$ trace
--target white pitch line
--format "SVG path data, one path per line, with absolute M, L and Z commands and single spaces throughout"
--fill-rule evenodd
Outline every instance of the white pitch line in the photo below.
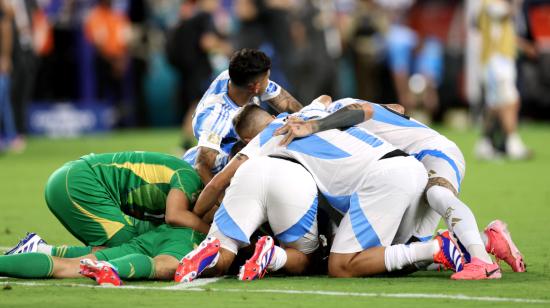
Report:
M 213 283 L 223 278 L 224 277 L 216 277 L 212 278 L 200 278 L 193 281 L 189 283 L 181 283 L 166 287 L 164 287 L 165 289 L 174 290 L 183 290 L 197 288 L 204 286 L 208 284 Z M 205 289 L 201 289 L 199 290 L 203 290 Z
M 550 300 L 519 298 L 491 297 L 468 296 L 460 294 L 456 295 L 434 294 L 412 293 L 369 293 L 351 292 L 329 291 L 290 290 L 266 289 L 262 290 L 238 289 L 219 289 L 213 288 L 209 291 L 228 292 L 238 292 L 261 293 L 292 294 L 322 295 L 335 296 L 375 297 L 394 298 L 417 299 L 421 298 L 426 299 L 449 299 L 471 301 L 503 302 L 532 303 L 550 303 Z
M 124 289 L 152 290 L 175 291 L 190 291 L 201 292 L 205 291 L 216 292 L 245 293 L 261 293 L 282 294 L 305 295 L 339 296 L 354 297 L 369 297 L 415 299 L 447 299 L 467 301 L 496 302 L 504 302 L 534 304 L 549 304 L 550 300 L 522 298 L 494 297 L 471 296 L 458 294 L 458 295 L 431 294 L 417 293 L 370 293 L 352 292 L 330 291 L 292 290 L 266 289 L 259 289 L 255 290 L 247 289 L 236 289 L 202 288 L 200 287 L 215 282 L 220 278 L 206 278 L 196 280 L 196 283 L 182 284 L 164 287 L 143 286 L 135 285 L 116 287 L 108 287 L 111 289 Z M 106 288 L 95 285 L 87 284 L 65 283 L 67 284 L 59 283 L 25 282 L 12 281 L 8 284 L 36 287 L 52 286 L 57 287 L 72 287 L 95 288 Z

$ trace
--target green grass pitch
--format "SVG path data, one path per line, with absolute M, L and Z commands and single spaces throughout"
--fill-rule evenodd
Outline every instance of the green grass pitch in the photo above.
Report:
M 184 290 L 167 282 L 141 282 L 127 283 L 125 288 L 113 289 L 94 287 L 95 283 L 88 279 L 56 280 L 34 280 L 0 279 L 0 307 L 40 307 L 46 304 L 52 307 L 90 307 L 94 306 L 129 307 L 136 306 L 220 307 L 240 307 L 247 305 L 262 307 L 337 307 L 396 306 L 401 305 L 427 307 L 446 305 L 469 306 L 550 306 L 550 235 L 550 125 L 530 124 L 523 127 L 521 131 L 526 143 L 535 150 L 535 158 L 527 162 L 478 162 L 471 156 L 472 148 L 477 136 L 475 131 L 441 131 L 460 146 L 466 156 L 467 170 L 460 197 L 474 210 L 480 228 L 496 217 L 506 221 L 515 241 L 525 256 L 528 267 L 528 273 L 514 273 L 503 263 L 503 278 L 499 281 L 451 282 L 448 272 L 420 272 L 404 278 L 332 279 L 324 277 L 275 277 L 249 283 L 241 283 L 230 277 Z M 7 154 L 0 156 L 0 247 L 12 246 L 28 231 L 37 232 L 52 244 L 78 244 L 48 210 L 43 199 L 44 185 L 50 173 L 67 161 L 75 159 L 84 154 L 130 150 L 147 150 L 173 153 L 179 139 L 177 130 L 155 130 L 151 131 L 128 131 L 69 140 L 30 139 L 27 151 L 21 155 Z

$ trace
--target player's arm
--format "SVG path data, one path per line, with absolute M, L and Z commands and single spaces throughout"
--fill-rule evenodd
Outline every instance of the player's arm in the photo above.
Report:
M 399 104 L 380 104 L 380 105 L 390 109 L 402 115 L 404 115 L 406 110 L 405 111 L 405 107 Z
M 199 175 L 204 185 L 205 185 L 211 181 L 214 175 L 211 171 L 215 164 L 216 158 L 219 152 L 213 149 L 199 145 L 198 149 L 194 167 Z
M 165 222 L 171 226 L 182 227 L 187 227 L 205 234 L 207 234 L 209 230 L 209 225 L 203 221 L 194 213 L 190 209 L 189 201 L 184 192 L 179 189 L 172 188 L 169 192 L 166 201 Z
M 231 179 L 237 170 L 248 158 L 246 155 L 238 154 L 222 169 L 222 171 L 215 175 L 212 179 L 205 187 L 198 198 L 193 211 L 198 217 L 202 217 L 213 207 L 217 204 L 219 199 L 223 196 L 225 189 L 229 186 Z
M 299 111 L 303 106 L 289 93 L 285 89 L 281 88 L 281 92 L 276 96 L 266 101 L 272 107 L 279 113 L 287 112 L 291 113 Z
M 331 114 L 321 119 L 314 119 L 305 121 L 299 118 L 290 118 L 285 125 L 275 131 L 273 135 L 285 135 L 279 144 L 282 146 L 286 146 L 295 138 L 303 137 L 322 131 L 337 128 L 349 127 L 371 119 L 374 111 L 371 104 L 363 104 L 355 103 L 346 106 Z

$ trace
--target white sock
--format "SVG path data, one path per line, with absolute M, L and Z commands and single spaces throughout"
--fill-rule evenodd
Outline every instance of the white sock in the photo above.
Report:
M 41 243 L 37 245 L 37 252 L 42 253 L 47 255 L 51 255 L 52 250 L 53 246 L 47 244 Z
M 487 247 L 488 242 L 488 238 L 486 234 L 484 232 L 480 232 L 480 235 L 482 239 L 484 246 L 485 247 Z
M 450 231 L 452 231 L 472 256 L 480 259 L 485 262 L 492 263 L 490 256 L 486 253 L 483 242 L 480 236 L 475 218 L 469 207 L 457 198 L 449 189 L 439 186 L 431 186 L 426 193 L 430 207 L 443 217 Z
M 282 248 L 278 246 L 274 246 L 274 249 L 272 258 L 267 268 L 272 272 L 276 271 L 280 269 L 286 264 L 287 260 L 287 255 L 286 251 Z
M 388 272 L 399 270 L 406 266 L 416 264 L 414 263 L 425 261 L 433 261 L 433 256 L 439 249 L 437 242 L 432 240 L 427 242 L 416 242 L 409 245 L 400 244 L 387 247 L 386 246 L 384 258 L 386 268 Z

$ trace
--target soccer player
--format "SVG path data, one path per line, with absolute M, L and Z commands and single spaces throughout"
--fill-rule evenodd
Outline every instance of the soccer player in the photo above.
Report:
M 326 125 L 327 121 L 316 119 L 306 121 L 296 118 L 291 119 L 274 134 L 285 134 L 282 145 L 288 144 L 296 137 L 306 136 L 311 133 L 335 127 L 344 127 L 356 124 L 372 132 L 388 141 L 397 147 L 414 156 L 423 163 L 429 175 L 429 180 L 426 189 L 426 196 L 431 209 L 425 216 L 425 223 L 436 227 L 442 216 L 448 227 L 458 238 L 472 258 L 462 271 L 453 275 L 453 279 L 486 279 L 485 270 L 489 272 L 495 267 L 480 236 L 475 218 L 468 206 L 458 199 L 458 194 L 465 170 L 465 163 L 461 152 L 455 143 L 421 123 L 404 115 L 379 105 L 351 98 L 338 100 L 331 104 L 331 97 L 326 96 L 315 101 L 319 109 L 328 106 L 327 111 L 337 117 L 333 125 Z M 492 223 L 488 228 L 497 233 L 502 242 L 492 242 L 496 245 L 508 247 L 508 249 L 498 249 L 497 258 L 503 259 L 517 272 L 526 271 L 522 255 L 513 243 L 505 226 L 501 223 Z M 354 113 L 346 110 L 359 110 Z
M 136 237 L 119 246 L 105 249 L 79 258 L 67 258 L 55 257 L 41 253 L 29 253 L 0 256 L 0 276 L 5 276 L 17 278 L 76 278 L 84 276 L 94 279 L 99 285 L 113 285 L 117 286 L 122 284 L 121 279 L 128 280 L 141 280 L 145 279 L 166 280 L 171 280 L 178 265 L 178 261 L 204 239 L 204 235 L 187 228 L 173 227 L 165 224 Z
M 480 79 L 485 93 L 486 115 L 484 126 L 484 135 L 476 145 L 475 151 L 479 158 L 486 159 L 493 159 L 498 155 L 498 151 L 493 146 L 490 139 L 490 128 L 496 120 L 500 123 L 505 137 L 505 153 L 509 159 L 520 160 L 531 158 L 532 153 L 525 145 L 518 132 L 518 122 L 520 106 L 520 97 L 516 83 L 517 68 L 516 63 L 518 49 L 515 19 L 516 2 L 509 0 L 481 0 L 478 6 L 477 17 L 471 19 L 476 20 L 480 36 L 480 50 L 476 53 L 480 56 L 481 74 Z
M 210 226 L 192 213 L 192 208 L 202 186 L 199 176 L 189 164 L 175 157 L 166 154 L 150 152 L 121 152 L 104 154 L 90 154 L 82 157 L 78 160 L 69 162 L 54 172 L 47 181 L 45 192 L 46 203 L 51 211 L 72 235 L 88 247 L 54 247 L 47 245 L 35 234 L 31 234 L 6 254 L 36 251 L 51 254 L 55 256 L 76 257 L 90 253 L 92 248 L 100 246 L 113 247 L 118 246 L 162 223 L 166 223 L 173 226 L 188 227 L 206 234 Z
M 417 262 L 434 261 L 459 271 L 462 266 L 462 257 L 448 234 L 442 234 L 434 241 L 404 245 L 390 246 L 397 239 L 403 243 L 412 237 L 412 226 L 418 226 L 414 216 L 421 211 L 419 200 L 427 182 L 426 171 L 418 161 L 362 128 L 353 127 L 344 131 L 334 130 L 323 132 L 294 141 L 286 147 L 279 146 L 280 137 L 273 138 L 273 132 L 283 125 L 286 115 L 282 114 L 276 119 L 257 106 L 251 104 L 244 107 L 234 119 L 234 127 L 239 136 L 248 145 L 204 188 L 193 211 L 200 216 L 215 205 L 217 199 L 228 185 L 234 173 L 245 160 L 252 157 L 270 155 L 294 159 L 303 165 L 312 175 L 320 191 L 334 208 L 344 215 L 336 233 L 329 258 L 329 275 L 337 277 L 364 277 L 397 270 Z M 326 112 L 322 110 L 315 110 L 313 106 L 307 106 L 298 115 L 307 119 Z M 384 252 L 398 251 L 392 255 Z M 402 224 L 408 228 L 399 228 Z
M 276 246 L 271 236 L 264 236 L 256 243 L 257 251 L 241 268 L 239 280 L 251 280 L 262 278 L 267 270 L 274 271 L 284 268 L 287 273 L 296 274 L 304 273 L 309 263 L 311 255 L 318 247 L 317 214 L 317 187 L 310 173 L 297 162 L 284 159 L 264 156 L 250 159 L 241 167 L 232 179 L 224 197 L 222 205 L 217 211 L 207 239 L 197 248 L 182 260 L 175 277 L 176 282 L 189 282 L 196 278 L 208 267 L 215 267 L 210 272 L 215 275 L 225 274 L 232 263 L 239 249 L 249 245 L 251 236 L 263 223 L 268 222 L 276 238 L 282 243 L 282 247 Z M 259 266 L 262 262 L 268 266 Z
M 284 89 L 274 82 L 269 80 L 271 64 L 270 58 L 261 51 L 250 49 L 241 49 L 233 54 L 230 61 L 228 70 L 221 73 L 212 83 L 200 101 L 193 117 L 193 128 L 194 134 L 198 141 L 198 146 L 186 152 L 183 159 L 195 167 L 204 184 L 208 183 L 215 173 L 219 172 L 228 161 L 228 155 L 232 146 L 238 139 L 231 123 L 232 118 L 241 107 L 249 103 L 259 104 L 264 108 L 272 108 L 279 112 L 296 112 L 303 106 Z

